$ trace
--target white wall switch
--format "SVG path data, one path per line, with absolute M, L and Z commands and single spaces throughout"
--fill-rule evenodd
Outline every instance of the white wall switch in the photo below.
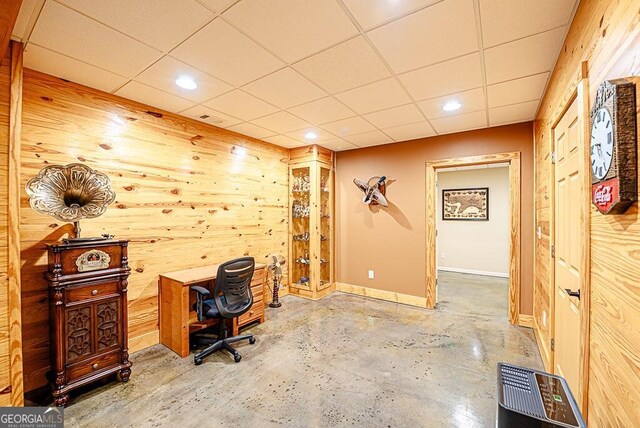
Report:
M 445 252 L 441 252 L 440 255 L 441 258 L 445 258 Z
M 370 279 L 374 279 L 374 272 L 373 270 L 369 270 L 368 273 L 368 278 Z
M 537 233 L 538 239 L 541 239 L 542 237 L 542 231 L 540 226 L 538 226 L 538 230 Z
M 542 321 L 543 327 L 546 327 L 547 321 L 547 316 L 546 311 L 543 311 L 542 316 Z

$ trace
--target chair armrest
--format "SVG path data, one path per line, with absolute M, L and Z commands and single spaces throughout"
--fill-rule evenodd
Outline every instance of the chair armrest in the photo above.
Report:
M 191 286 L 190 289 L 196 292 L 196 309 L 198 321 L 204 321 L 206 318 L 204 312 L 204 299 L 210 295 L 210 291 L 204 287 L 198 286 Z
M 203 287 L 199 286 L 191 286 L 190 289 L 197 292 L 198 294 L 199 295 L 203 297 L 207 297 L 210 295 L 210 291 L 207 289 Z

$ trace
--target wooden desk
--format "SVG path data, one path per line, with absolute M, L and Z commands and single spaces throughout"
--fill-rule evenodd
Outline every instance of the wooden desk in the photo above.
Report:
M 215 324 L 217 320 L 198 321 L 196 312 L 192 308 L 196 298 L 196 293 L 190 290 L 191 285 L 200 285 L 212 290 L 217 275 L 218 265 L 211 265 L 202 267 L 161 274 L 159 281 L 159 294 L 160 342 L 184 358 L 190 355 L 189 334 Z M 264 284 L 266 277 L 266 264 L 256 263 L 255 270 L 251 284 L 254 302 L 250 310 L 240 317 L 233 319 L 233 335 L 237 335 L 240 327 L 257 321 L 264 322 Z

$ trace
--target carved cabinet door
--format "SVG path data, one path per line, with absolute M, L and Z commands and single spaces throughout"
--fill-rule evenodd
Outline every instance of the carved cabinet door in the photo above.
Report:
M 100 301 L 94 304 L 96 319 L 96 352 L 100 353 L 114 348 L 118 348 L 122 346 L 121 317 L 122 317 L 121 306 L 121 298 L 116 298 Z
M 121 327 L 122 310 L 121 305 L 120 296 L 67 307 L 65 311 L 65 335 L 67 342 L 66 364 L 70 364 L 84 359 L 122 346 L 123 338 Z
M 65 337 L 67 342 L 66 351 L 66 361 L 69 363 L 91 356 L 94 352 L 93 325 L 93 304 L 84 304 L 68 307 L 65 311 Z

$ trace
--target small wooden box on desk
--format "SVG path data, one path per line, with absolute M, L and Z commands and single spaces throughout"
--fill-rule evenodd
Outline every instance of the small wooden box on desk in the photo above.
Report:
M 202 267 L 161 274 L 159 280 L 159 292 L 160 342 L 184 358 L 190 354 L 189 339 L 189 334 L 216 324 L 216 320 L 198 321 L 196 312 L 192 309 L 196 299 L 195 292 L 190 290 L 190 286 L 197 285 L 204 286 L 212 291 L 218 271 L 218 264 Z M 254 302 L 250 310 L 241 316 L 233 319 L 233 335 L 238 335 L 239 328 L 257 321 L 264 322 L 264 284 L 266 277 L 266 264 L 256 263 L 251 285 Z
M 57 406 L 66 406 L 69 391 L 115 373 L 119 374 L 123 382 L 128 381 L 131 371 L 128 351 L 127 290 L 130 269 L 128 265 L 128 241 L 107 239 L 95 241 L 71 241 L 47 245 L 48 253 L 48 268 L 45 277 L 49 284 L 50 300 L 51 368 L 50 378 L 54 400 Z

